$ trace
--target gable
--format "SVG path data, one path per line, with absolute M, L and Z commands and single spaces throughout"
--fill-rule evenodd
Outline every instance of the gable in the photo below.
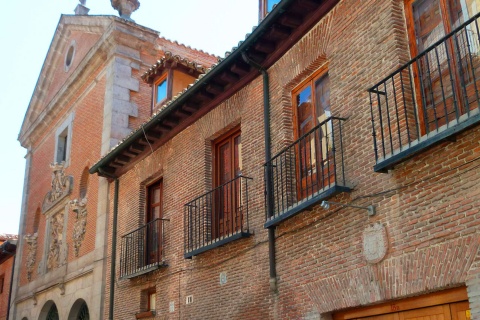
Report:
M 112 17 L 106 16 L 82 16 L 62 15 L 58 24 L 35 87 L 19 134 L 20 143 L 26 148 L 25 140 L 29 134 L 45 116 L 49 105 L 59 92 L 65 89 L 78 67 L 99 40 L 112 22 Z

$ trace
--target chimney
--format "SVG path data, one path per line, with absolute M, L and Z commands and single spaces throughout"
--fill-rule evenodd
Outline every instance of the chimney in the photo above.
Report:
M 119 12 L 119 16 L 124 19 L 128 20 L 133 21 L 130 16 L 131 16 L 132 12 L 136 11 L 139 7 L 141 3 L 137 0 L 111 0 L 112 7 Z
M 74 11 L 75 13 L 75 15 L 88 15 L 88 13 L 90 9 L 85 6 L 86 2 L 86 0 L 79 0 L 80 4 L 78 4 Z

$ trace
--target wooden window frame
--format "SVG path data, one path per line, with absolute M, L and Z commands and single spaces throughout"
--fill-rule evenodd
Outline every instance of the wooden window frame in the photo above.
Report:
M 146 195 L 145 218 L 145 225 L 154 221 L 157 219 L 163 219 L 164 190 L 163 178 L 160 178 L 146 185 Z M 163 254 L 163 232 L 162 228 L 163 224 L 161 222 L 159 225 L 160 230 L 157 230 L 157 237 L 159 237 L 159 241 L 156 254 L 158 254 L 157 261 L 161 258 Z M 149 248 L 149 244 L 148 239 L 150 239 L 150 235 L 148 233 L 148 227 L 147 229 L 147 243 L 145 244 L 146 254 L 145 256 L 146 260 L 146 264 L 150 264 L 155 263 L 155 259 L 152 260 L 151 254 L 154 249 Z M 158 187 L 160 190 L 160 200 L 152 206 L 152 192 Z M 154 218 L 152 214 L 152 208 L 159 206 L 159 218 Z
M 156 107 L 160 106 L 167 101 L 171 100 L 171 90 L 172 86 L 173 74 L 172 70 L 169 69 L 162 74 L 153 82 L 153 86 L 152 107 L 152 112 Z M 166 93 L 165 98 L 157 102 L 158 89 L 158 85 L 165 80 L 166 82 Z
M 316 93 L 315 82 L 325 76 L 328 76 L 329 69 L 327 63 L 314 72 L 293 89 L 291 94 L 293 117 L 292 116 L 293 123 L 294 141 L 298 141 L 302 136 L 300 133 L 299 123 L 298 108 L 296 96 L 308 87 L 310 87 L 311 93 L 312 114 L 315 128 L 318 124 L 318 119 L 316 101 Z M 298 150 L 295 152 L 297 164 L 295 170 L 296 170 L 297 188 L 297 200 L 299 201 L 307 197 L 328 185 L 335 179 L 335 175 L 334 168 L 327 168 L 328 176 L 326 181 L 321 181 L 322 188 L 318 189 L 318 177 L 312 175 L 310 179 L 302 177 L 300 168 L 301 162 L 299 153 L 302 151 Z M 317 183 L 317 185 L 314 189 L 312 186 L 303 186 L 305 178 L 305 184 L 308 184 L 307 180 L 313 181 L 314 179 Z M 321 155 L 321 159 L 315 159 L 317 163 L 318 160 L 326 161 L 331 156 L 327 155 L 325 159 Z M 328 161 L 328 165 L 331 167 L 333 165 L 333 161 Z M 333 152 L 333 148 L 330 148 L 329 153 Z M 325 172 L 322 172 L 322 177 L 324 177 Z M 299 144 L 296 148 L 300 148 Z M 317 152 L 314 153 L 317 157 Z M 305 188 L 306 194 L 304 191 Z
M 226 141 L 230 142 L 232 146 L 231 151 L 232 167 L 231 167 L 233 179 L 232 180 L 238 177 L 235 175 L 234 160 L 235 149 L 234 147 L 236 138 L 239 137 L 241 138 L 241 129 L 240 125 L 239 125 L 229 130 L 216 139 L 212 141 L 213 161 L 213 170 L 212 189 L 215 189 L 221 186 L 220 177 L 220 160 L 219 151 L 221 146 L 225 144 Z M 214 200 L 213 204 L 212 213 L 212 234 L 213 238 L 218 238 L 220 235 L 225 236 L 225 232 L 223 233 L 219 232 L 221 222 L 219 218 L 217 218 L 219 206 L 218 200 Z M 239 159 L 240 165 L 242 162 L 242 156 L 241 151 L 239 155 Z M 239 230 L 242 230 L 241 226 Z
M 422 0 L 404 0 L 404 8 L 407 31 L 410 53 L 412 58 L 418 56 L 419 52 L 418 48 L 416 32 L 415 21 L 413 6 L 414 3 Z M 450 4 L 451 4 L 450 0 L 438 0 L 442 22 L 444 36 L 450 34 L 454 27 L 451 20 Z M 460 62 L 454 53 L 454 45 L 451 39 L 447 41 L 447 50 L 452 58 L 451 59 L 451 66 L 442 71 L 442 77 L 448 74 L 450 68 L 458 76 Z M 413 71 L 415 91 L 417 92 L 415 99 L 416 99 L 417 106 L 423 106 L 422 97 L 425 93 L 423 92 L 419 81 L 421 72 L 418 64 L 416 64 Z M 425 112 L 424 108 L 420 107 L 417 109 L 421 135 L 425 135 L 427 132 L 427 127 L 430 123 L 425 123 Z M 464 99 L 461 86 L 462 81 L 457 78 L 454 82 L 453 90 L 458 99 L 462 100 Z M 462 101 L 458 106 L 463 114 L 465 111 L 463 105 L 466 101 Z M 435 101 L 430 102 L 435 105 Z M 428 120 L 433 120 L 428 117 Z M 423 50 L 428 48 L 423 48 Z

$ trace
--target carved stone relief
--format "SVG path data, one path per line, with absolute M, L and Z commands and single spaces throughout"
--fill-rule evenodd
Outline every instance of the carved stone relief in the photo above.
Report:
M 65 253 L 63 249 L 63 237 L 64 219 L 64 215 L 63 211 L 61 211 L 51 217 L 50 222 L 50 234 L 48 250 L 47 259 L 47 270 L 49 271 L 57 268 L 64 263 L 65 258 Z
M 76 215 L 76 220 L 74 224 L 73 235 L 73 239 L 75 254 L 76 257 L 78 257 L 80 247 L 84 239 L 85 234 L 86 230 L 87 218 L 87 210 L 86 206 L 87 202 L 87 198 L 80 199 L 80 201 L 76 199 L 71 201 L 70 205 L 73 211 Z
M 31 234 L 33 235 L 28 234 L 24 236 L 24 239 L 26 243 L 27 253 L 27 263 L 26 261 L 27 277 L 28 281 L 31 281 L 31 279 L 35 264 L 36 260 L 37 238 L 38 237 L 37 233 Z
M 51 187 L 52 185 L 52 190 L 48 192 L 44 198 L 42 206 L 42 211 L 45 212 L 52 207 L 57 203 L 63 198 L 72 192 L 73 182 L 73 176 L 65 176 L 64 169 L 65 162 L 61 162 L 60 164 L 56 163 L 49 164 L 52 171 L 52 180 Z
M 367 262 L 374 264 L 380 262 L 385 257 L 388 250 L 388 242 L 386 228 L 380 223 L 376 223 L 369 226 L 364 230 L 363 235 L 363 252 Z

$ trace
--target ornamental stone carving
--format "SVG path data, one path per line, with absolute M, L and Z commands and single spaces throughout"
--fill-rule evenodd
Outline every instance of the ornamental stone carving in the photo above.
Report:
M 65 258 L 65 253 L 63 249 L 63 237 L 64 219 L 64 215 L 63 211 L 53 216 L 50 221 L 50 234 L 48 251 L 47 258 L 47 270 L 49 271 L 57 268 L 64 263 Z
M 72 192 L 73 182 L 73 176 L 65 176 L 64 169 L 65 162 L 61 162 L 60 164 L 56 163 L 49 164 L 52 171 L 52 181 L 51 185 L 53 189 L 47 193 L 44 199 L 42 207 L 42 211 L 45 212 L 59 202 L 63 198 L 68 195 Z
M 27 277 L 28 281 L 31 281 L 32 276 L 36 260 L 37 239 L 38 237 L 37 233 L 33 233 L 35 234 L 28 234 L 24 236 L 24 239 L 26 243 L 27 253 L 27 263 L 26 261 Z
M 367 261 L 368 262 L 374 264 L 380 262 L 385 257 L 388 250 L 388 242 L 386 228 L 380 223 L 376 223 L 369 226 L 364 230 L 363 235 L 363 247 L 364 255 Z
M 128 20 L 132 20 L 130 16 L 131 16 L 132 12 L 136 11 L 139 7 L 141 3 L 137 0 L 111 0 L 112 7 L 119 12 L 120 17 L 125 19 Z
M 80 201 L 76 199 L 71 201 L 70 205 L 73 211 L 76 215 L 76 220 L 74 224 L 73 235 L 73 240 L 74 246 L 75 256 L 78 257 L 80 247 L 84 239 L 85 234 L 86 230 L 87 218 L 87 210 L 86 206 L 87 202 L 87 198 L 80 199 Z

